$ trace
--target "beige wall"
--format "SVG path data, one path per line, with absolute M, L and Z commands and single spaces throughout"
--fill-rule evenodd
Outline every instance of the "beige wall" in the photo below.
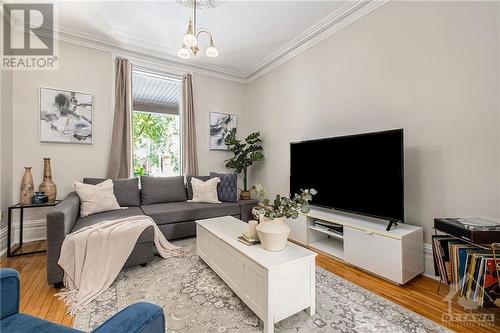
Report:
M 195 119 L 197 131 L 197 146 L 199 170 L 201 175 L 208 175 L 210 171 L 221 172 L 227 171 L 224 166 L 224 160 L 230 157 L 233 154 L 226 151 L 209 150 L 209 112 L 216 112 L 237 114 L 237 125 L 238 129 L 242 129 L 245 122 L 243 112 L 245 107 L 244 98 L 244 93 L 245 85 L 226 80 L 214 78 L 197 74 L 193 74 L 193 79 L 194 99 Z M 245 134 L 243 131 L 239 133 Z
M 7 225 L 7 207 L 11 204 L 10 199 L 10 191 L 12 184 L 11 178 L 12 164 L 12 71 L 1 71 L 0 88 L 1 92 L 0 119 L 0 202 L 1 218 L 0 229 Z
M 253 169 L 252 180 L 263 183 L 269 192 L 287 193 L 289 184 L 289 142 L 293 141 L 396 128 L 405 128 L 405 211 L 408 223 L 423 226 L 429 243 L 434 216 L 479 215 L 500 218 L 499 197 L 500 148 L 499 137 L 499 41 L 500 3 L 457 2 L 449 3 L 425 2 L 390 2 L 324 41 L 253 82 L 247 88 L 247 125 L 251 130 L 258 129 L 263 131 L 266 160 L 262 167 Z M 332 163 L 343 163 L 335 159 L 335 152 L 330 152 Z

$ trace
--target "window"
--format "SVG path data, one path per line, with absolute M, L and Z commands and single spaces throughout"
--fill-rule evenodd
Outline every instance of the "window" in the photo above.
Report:
M 132 121 L 133 131 L 132 135 L 133 145 L 133 166 L 134 176 L 148 175 L 153 176 L 172 176 L 181 174 L 180 119 L 179 107 L 180 95 L 180 80 L 142 71 L 134 70 L 132 78 L 133 104 L 133 117 Z

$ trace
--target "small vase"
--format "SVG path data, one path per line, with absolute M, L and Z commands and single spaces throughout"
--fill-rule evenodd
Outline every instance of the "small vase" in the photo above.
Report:
M 55 200 L 57 195 L 57 189 L 56 185 L 52 182 L 51 165 L 50 158 L 44 158 L 44 168 L 43 181 L 39 188 L 40 193 L 41 192 L 45 192 L 45 193 L 48 197 L 48 202 L 52 204 Z
M 20 204 L 23 205 L 27 205 L 31 203 L 31 198 L 33 197 L 34 193 L 34 189 L 33 178 L 31 172 L 31 167 L 25 167 L 25 171 L 23 177 L 22 177 L 20 193 Z
M 273 219 L 269 219 L 263 216 L 261 216 L 260 222 L 256 229 L 263 249 L 274 252 L 283 250 L 286 246 L 288 237 L 290 233 L 291 229 L 288 225 L 284 223 L 284 218 L 282 217 Z
M 43 192 L 35 192 L 34 196 L 32 198 L 31 203 L 34 204 L 38 205 L 47 203 L 48 201 L 48 196 Z

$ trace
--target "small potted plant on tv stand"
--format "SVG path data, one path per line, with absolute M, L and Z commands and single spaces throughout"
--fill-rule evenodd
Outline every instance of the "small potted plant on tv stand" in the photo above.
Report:
M 287 240 L 291 230 L 289 226 L 283 222 L 285 218 L 298 219 L 299 213 L 307 214 L 310 210 L 308 201 L 312 200 L 312 196 L 317 194 L 316 189 L 312 189 L 301 190 L 301 194 L 295 194 L 292 198 L 282 197 L 278 193 L 273 201 L 266 198 L 265 192 L 261 184 L 257 184 L 252 187 L 261 201 L 255 210 L 260 216 L 260 222 L 256 229 L 263 248 L 269 251 L 280 251 L 286 246 Z
M 243 185 L 243 189 L 240 194 L 240 200 L 247 200 L 251 198 L 250 192 L 248 189 L 248 180 L 247 175 L 248 167 L 252 165 L 255 162 L 263 160 L 264 156 L 262 151 L 264 150 L 261 145 L 260 132 L 255 132 L 248 135 L 243 142 L 237 138 L 234 128 L 228 135 L 225 140 L 226 147 L 234 153 L 233 157 L 225 161 L 226 162 L 225 166 L 229 169 L 233 169 L 237 174 L 242 175 Z

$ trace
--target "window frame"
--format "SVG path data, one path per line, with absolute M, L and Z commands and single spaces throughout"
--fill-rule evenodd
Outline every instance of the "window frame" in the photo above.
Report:
M 182 86 L 183 88 L 182 76 L 161 71 L 149 69 L 141 67 L 133 66 L 131 75 L 132 79 L 132 88 L 133 84 L 134 76 L 139 75 L 166 80 L 177 83 L 179 88 L 178 104 L 177 109 L 177 113 L 172 110 L 172 106 L 165 104 L 157 104 L 134 100 L 134 91 L 131 95 L 132 103 L 131 126 L 130 131 L 132 142 L 130 149 L 131 149 L 131 177 L 135 177 L 134 166 L 134 148 L 133 139 L 134 123 L 133 125 L 134 112 L 153 113 L 179 116 L 178 132 L 179 148 L 178 164 L 179 162 L 179 171 L 178 175 L 184 175 L 183 165 L 184 151 L 183 147 L 184 143 L 183 123 L 184 119 L 182 109 L 183 111 Z

